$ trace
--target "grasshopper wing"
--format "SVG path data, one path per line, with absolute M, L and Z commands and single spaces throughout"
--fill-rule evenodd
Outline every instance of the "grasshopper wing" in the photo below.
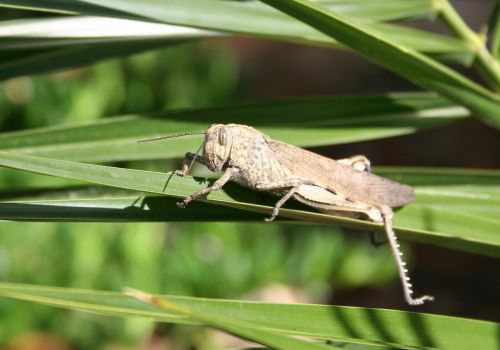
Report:
M 278 141 L 268 138 L 267 142 L 273 154 L 283 167 L 288 168 L 295 175 L 303 179 L 325 188 L 337 194 L 345 196 L 349 200 L 357 201 L 376 206 L 384 205 L 392 207 L 400 207 L 414 200 L 414 190 L 409 186 L 366 172 L 361 172 L 339 163 L 334 160 L 300 148 Z

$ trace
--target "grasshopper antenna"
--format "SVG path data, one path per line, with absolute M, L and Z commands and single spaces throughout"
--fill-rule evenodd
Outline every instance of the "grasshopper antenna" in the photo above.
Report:
M 203 142 L 197 150 L 194 156 L 189 165 L 187 172 L 189 172 L 191 169 L 193 165 L 197 159 L 200 152 L 205 146 L 205 142 Z
M 147 139 L 136 141 L 140 143 L 145 142 L 155 141 L 165 139 L 175 138 L 185 136 L 196 135 L 200 134 L 204 134 L 207 132 L 182 132 L 184 133 L 180 133 L 172 135 L 159 137 L 148 139 Z
M 198 131 L 200 132 L 187 132 L 179 133 L 167 136 L 163 136 L 154 138 L 146 139 L 137 141 L 138 143 L 154 141 L 173 138 L 174 138 L 193 135 L 206 134 L 206 132 L 202 131 L 204 132 Z M 187 171 L 189 171 L 198 157 L 198 153 L 204 148 L 205 144 L 205 142 L 203 142 L 201 146 L 198 149 L 189 166 Z M 173 173 L 171 173 L 171 174 L 167 180 L 163 189 L 163 191 L 164 191 L 168 184 Z

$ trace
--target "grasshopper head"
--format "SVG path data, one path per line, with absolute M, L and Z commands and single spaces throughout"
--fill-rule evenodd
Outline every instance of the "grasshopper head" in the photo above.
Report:
M 223 124 L 214 124 L 206 131 L 204 144 L 203 157 L 207 163 L 208 168 L 213 171 L 221 171 L 230 158 L 230 154 L 233 142 L 233 133 L 231 127 Z

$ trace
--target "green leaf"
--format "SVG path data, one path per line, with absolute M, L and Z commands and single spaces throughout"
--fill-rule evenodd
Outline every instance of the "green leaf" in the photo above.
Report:
M 40 18 L 11 21 L 0 23 L 0 52 L 5 50 L 0 59 L 4 67 L 0 66 L 0 80 L 24 74 L 33 74 L 95 62 L 100 59 L 119 56 L 165 46 L 175 39 L 175 34 L 159 35 L 169 30 L 161 28 L 161 22 L 220 31 L 228 33 L 319 45 L 336 45 L 335 40 L 257 1 L 249 2 L 209 0 L 162 1 L 149 0 L 140 2 L 109 4 L 113 9 L 102 7 L 106 3 L 86 4 L 74 1 L 43 1 L 3 2 L 4 5 L 56 10 L 88 15 L 113 16 L 129 20 L 104 18 L 98 21 L 93 17 Z M 406 46 L 465 64 L 469 64 L 472 56 L 471 49 L 458 39 L 392 24 L 379 25 L 373 23 L 373 29 L 382 33 L 392 40 Z M 435 14 L 434 10 L 428 1 L 412 1 L 394 0 L 383 2 L 366 3 L 366 1 L 352 0 L 347 2 L 341 1 L 329 1 L 323 2 L 344 14 L 369 22 L 419 16 L 425 13 Z M 147 24 L 142 21 L 132 25 L 130 19 L 150 19 L 153 36 L 143 31 Z M 97 22 L 97 26 L 85 31 L 84 22 Z M 49 45 L 57 45 L 62 51 L 52 48 L 49 52 L 43 49 Z M 216 34 L 205 32 L 199 32 L 197 38 Z M 115 33 L 119 31 L 129 35 L 118 38 Z M 99 25 L 107 21 L 114 21 L 112 25 Z M 126 42 L 134 47 L 128 48 Z M 105 40 L 108 45 L 102 45 Z
M 108 0 L 104 1 L 90 0 L 84 0 L 90 4 L 99 5 L 107 8 L 166 23 L 189 26 L 238 34 L 250 35 L 259 37 L 312 44 L 331 45 L 335 42 L 332 38 L 269 7 L 258 2 L 249 2 L 202 0 L 170 0 L 166 1 L 152 0 L 146 0 L 139 3 L 127 0 Z M 371 26 L 370 22 L 378 20 L 393 20 L 415 15 L 420 14 L 424 6 L 431 14 L 436 12 L 429 2 L 425 4 L 414 1 L 410 2 L 406 1 L 373 2 L 371 5 L 365 1 L 353 0 L 355 1 L 330 1 L 322 2 L 324 6 L 347 16 L 351 16 Z M 458 56 L 458 52 L 466 55 L 469 50 L 458 40 L 440 35 L 430 34 L 426 32 L 388 24 L 384 26 L 376 26 L 376 30 L 380 31 L 393 40 L 409 45 L 415 44 L 422 45 L 414 48 L 423 50 L 430 49 L 442 53 L 446 50 L 452 49 Z M 412 40 L 419 36 L 422 40 Z M 398 16 L 398 10 L 404 10 Z M 407 35 L 403 35 L 398 29 Z M 393 13 L 390 17 L 386 15 Z
M 496 95 L 436 61 L 409 48 L 397 45 L 385 36 L 373 32 L 370 28 L 332 11 L 325 7 L 307 0 L 262 0 L 265 2 L 334 38 L 343 44 L 351 48 L 364 57 L 408 79 L 418 85 L 437 92 L 455 102 L 468 108 L 488 123 L 500 128 L 500 98 Z
M 68 160 L 100 162 L 121 160 L 158 159 L 181 157 L 188 151 L 194 151 L 201 143 L 201 137 L 186 137 L 160 142 L 137 143 L 137 141 L 160 135 L 167 135 L 180 132 L 206 130 L 211 123 L 233 123 L 247 124 L 257 127 L 274 138 L 304 147 L 338 144 L 410 134 L 420 130 L 437 127 L 467 116 L 469 112 L 462 107 L 451 104 L 446 100 L 431 94 L 413 93 L 405 93 L 382 96 L 300 98 L 205 109 L 192 109 L 137 116 L 128 116 L 117 118 L 110 118 L 89 125 L 44 128 L 0 134 L 0 149 L 21 153 Z
M 185 42 L 189 40 L 215 36 L 221 34 L 195 29 L 148 22 L 109 18 L 93 17 L 63 17 L 57 18 L 0 22 L 0 79 L 6 79 L 22 75 L 37 74 L 91 63 L 104 59 L 123 56 Z
M 67 47 L 84 44 L 96 44 L 105 42 L 109 44 L 166 39 L 174 37 L 185 38 L 200 38 L 221 35 L 220 32 L 209 31 L 176 25 L 127 19 L 87 16 L 68 16 L 64 17 L 13 20 L 0 22 L 0 50 L 29 49 L 52 47 Z M 387 34 L 391 39 L 420 51 L 432 53 L 460 53 L 472 56 L 465 44 L 454 38 L 393 24 L 381 23 L 374 23 L 369 26 L 378 32 Z M 263 33 L 269 38 L 282 39 L 291 38 L 293 42 L 299 39 L 312 44 L 336 44 L 332 39 L 308 27 L 304 26 L 303 30 L 292 32 L 288 31 Z M 226 31 L 230 33 L 252 35 L 258 34 L 252 28 L 245 32 L 241 32 L 241 26 L 232 29 L 227 27 Z M 214 25 L 209 28 L 219 31 L 225 28 Z M 186 22 L 186 24 L 195 24 L 197 22 Z M 295 40 L 289 35 L 295 34 Z M 316 34 L 311 37 L 311 31 Z M 293 19 L 286 20 L 293 23 Z
M 397 177 L 386 173 L 382 170 L 381 174 L 402 182 L 410 184 L 415 188 L 416 200 L 411 204 L 403 208 L 397 212 L 397 225 L 404 228 L 409 228 L 413 231 L 422 233 L 426 232 L 432 235 L 421 234 L 417 236 L 409 232 L 409 238 L 453 249 L 459 249 L 487 255 L 499 256 L 500 236 L 493 232 L 500 230 L 500 221 L 498 214 L 500 207 L 500 171 L 485 171 L 458 169 L 411 169 L 399 168 Z
M 500 256 L 500 221 L 495 215 L 500 209 L 500 172 L 490 171 L 437 170 L 397 169 L 383 175 L 414 186 L 418 198 L 413 203 L 406 206 L 395 215 L 395 226 L 404 232 L 402 236 L 433 244 L 494 256 Z M 183 178 L 162 173 L 110 167 L 43 158 L 4 152 L 0 152 L 0 165 L 17 169 L 109 186 L 155 194 L 162 194 L 177 198 L 182 198 L 207 186 L 190 177 Z M 262 214 L 269 215 L 276 200 L 264 194 L 250 191 L 236 185 L 228 184 L 223 190 L 211 192 L 203 201 Z M 341 225 L 364 230 L 383 231 L 382 227 L 367 221 L 356 220 L 313 212 L 303 206 L 293 205 L 280 210 L 280 217 L 299 221 Z M 461 179 L 455 183 L 450 178 Z
M 206 203 L 195 202 L 184 209 L 179 209 L 176 205 L 177 199 L 171 197 L 147 195 L 129 191 L 120 191 L 116 193 L 100 189 L 96 195 L 94 187 L 82 187 L 55 189 L 34 189 L 27 191 L 22 191 L 22 197 L 29 196 L 36 196 L 40 198 L 17 198 L 21 195 L 12 192 L 8 193 L 0 193 L 0 219 L 16 221 L 74 221 L 109 222 L 186 222 L 201 221 L 205 222 L 214 221 L 243 221 L 263 221 L 264 215 L 239 209 Z M 55 194 L 59 199 L 52 198 Z
M 211 19 L 219 15 L 219 20 L 228 21 L 233 20 L 221 18 L 220 14 L 225 13 L 229 16 L 236 16 L 244 19 L 245 15 L 255 14 L 264 17 L 287 18 L 273 9 L 254 1 L 249 2 L 210 0 L 171 0 L 163 1 L 147 0 L 140 3 L 151 12 L 152 7 L 160 8 L 165 6 L 165 12 L 170 11 L 179 18 L 188 18 L 187 13 L 192 12 L 192 19 L 207 17 Z M 431 17 L 436 15 L 436 10 L 429 1 L 423 0 L 388 0 L 377 2 L 369 2 L 362 0 L 321 0 L 322 4 L 350 16 L 354 16 L 369 21 L 392 21 L 406 18 L 423 17 Z M 0 5 L 15 8 L 73 14 L 83 13 L 101 16 L 129 16 L 137 19 L 141 6 L 134 2 L 118 4 L 123 6 L 123 12 L 113 8 L 118 7 L 117 3 L 70 0 L 61 1 L 55 0 L 1 0 Z M 243 23 L 250 23 L 247 18 Z
M 304 350 L 317 350 L 322 349 L 327 350 L 331 348 L 328 344 L 315 343 L 276 333 L 272 331 L 262 329 L 259 325 L 239 320 L 238 318 L 222 316 L 218 313 L 212 313 L 205 310 L 201 311 L 184 305 L 179 305 L 175 300 L 171 300 L 167 298 L 159 298 L 140 291 L 128 288 L 126 294 L 146 303 L 154 306 L 169 313 L 185 316 L 204 325 L 210 326 L 250 340 L 252 340 L 264 345 L 271 346 L 275 349 L 280 350 L 287 350 L 291 349 Z M 341 349 L 340 347 L 332 346 L 335 349 Z
M 490 39 L 490 46 L 491 54 L 498 59 L 500 54 L 500 0 L 496 0 L 493 8 L 490 15 L 488 23 L 488 36 Z
M 391 310 L 336 306 L 247 302 L 238 300 L 223 300 L 170 296 L 159 296 L 161 299 L 203 314 L 258 325 L 259 329 L 277 334 L 303 336 L 340 342 L 388 346 L 407 349 L 424 348 L 463 350 L 479 348 L 485 350 L 496 349 L 499 324 L 495 323 L 462 318 Z M 201 323 L 189 317 L 157 308 L 120 293 L 81 290 L 5 283 L 0 283 L 0 296 L 46 304 L 65 308 L 121 317 L 146 317 L 153 320 L 164 322 L 196 324 Z
M 64 47 L 68 47 L 77 45 L 102 43 L 109 44 L 116 43 L 131 42 L 172 39 L 176 40 L 209 37 L 220 35 L 214 32 L 199 29 L 145 21 L 116 18 L 89 16 L 64 16 L 60 17 L 12 20 L 0 22 L 0 50 L 6 50 Z

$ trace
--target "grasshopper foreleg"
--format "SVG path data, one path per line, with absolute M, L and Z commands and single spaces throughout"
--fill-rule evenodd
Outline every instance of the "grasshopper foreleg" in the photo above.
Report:
M 218 190 L 231 179 L 231 178 L 238 170 L 235 168 L 228 167 L 224 172 L 222 176 L 218 179 L 210 186 L 206 188 L 196 192 L 183 199 L 182 201 L 177 203 L 178 208 L 183 208 L 193 200 L 208 194 L 213 191 Z
M 176 175 L 182 176 L 186 176 L 188 173 L 193 162 L 196 161 L 202 164 L 206 165 L 205 159 L 193 153 L 189 152 L 187 153 L 186 153 L 184 158 L 183 163 L 182 169 L 178 170 L 177 170 L 173 173 Z

